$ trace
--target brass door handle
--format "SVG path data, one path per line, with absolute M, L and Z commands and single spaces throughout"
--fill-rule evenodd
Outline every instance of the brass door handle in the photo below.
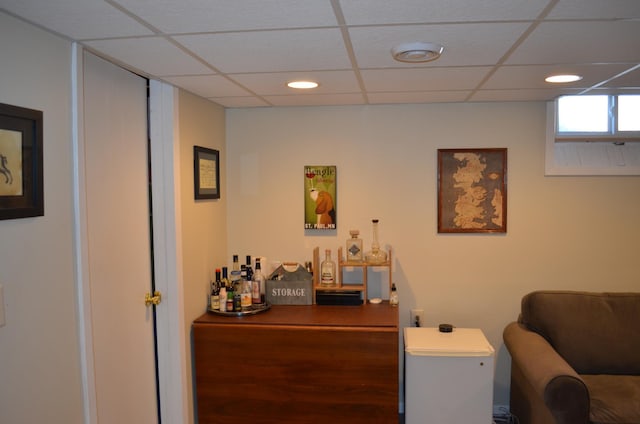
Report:
M 145 306 L 156 305 L 160 304 L 162 299 L 162 295 L 159 291 L 155 291 L 153 296 L 150 295 L 150 293 L 146 293 L 145 296 Z

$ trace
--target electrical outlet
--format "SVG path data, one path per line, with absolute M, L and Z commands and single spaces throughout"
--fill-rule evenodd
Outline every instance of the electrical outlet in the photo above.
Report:
M 415 327 L 421 327 L 425 325 L 424 320 L 424 310 L 422 309 L 412 309 L 410 312 L 410 326 Z

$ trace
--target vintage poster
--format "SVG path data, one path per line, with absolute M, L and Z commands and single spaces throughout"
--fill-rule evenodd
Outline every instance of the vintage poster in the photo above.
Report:
M 305 216 L 305 229 L 337 229 L 336 182 L 336 166 L 304 166 L 304 194 Z

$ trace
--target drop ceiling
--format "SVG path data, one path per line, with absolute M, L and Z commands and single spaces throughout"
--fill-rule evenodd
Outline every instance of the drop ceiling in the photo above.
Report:
M 547 101 L 563 94 L 611 92 L 640 92 L 640 0 L 0 0 L 0 10 L 86 46 L 88 50 L 144 76 L 165 81 L 230 108 L 240 107 L 510 101 Z M 394 61 L 389 51 L 397 44 L 416 41 L 442 43 L 445 51 L 437 61 L 413 64 Z M 543 82 L 545 77 L 557 72 L 581 74 L 583 80 L 559 86 Z M 321 84 L 317 89 L 300 92 L 285 86 L 293 79 L 313 79 Z

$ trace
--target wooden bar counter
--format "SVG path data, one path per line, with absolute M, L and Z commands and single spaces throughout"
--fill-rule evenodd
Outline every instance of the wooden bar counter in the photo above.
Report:
M 197 408 L 199 423 L 312 423 L 335 424 L 377 423 L 394 424 L 398 422 L 398 342 L 398 308 L 383 302 L 377 305 L 367 304 L 360 306 L 307 306 L 273 305 L 270 310 L 256 315 L 235 317 L 206 313 L 193 322 L 193 331 Z

